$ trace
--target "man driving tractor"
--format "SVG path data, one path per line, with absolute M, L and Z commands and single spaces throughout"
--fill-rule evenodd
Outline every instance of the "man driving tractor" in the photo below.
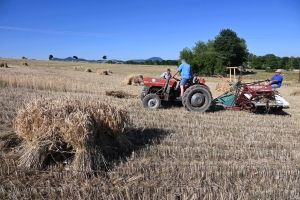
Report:
M 191 82 L 192 76 L 192 71 L 191 66 L 187 63 L 186 62 L 183 58 L 181 62 L 183 63 L 178 67 L 178 68 L 172 77 L 175 77 L 178 72 L 182 73 L 181 74 L 182 79 L 180 83 L 180 86 L 181 94 L 179 98 L 180 100 L 183 96 L 184 92 L 184 87 L 187 82 Z
M 282 84 L 283 78 L 283 76 L 281 74 L 281 70 L 279 69 L 275 71 L 275 74 L 272 78 L 270 84 L 272 87 L 273 88 L 280 88 Z

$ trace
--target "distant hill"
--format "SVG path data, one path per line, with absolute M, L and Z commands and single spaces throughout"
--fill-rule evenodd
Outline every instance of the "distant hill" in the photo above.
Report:
M 157 60 L 161 62 L 163 59 L 159 57 L 152 57 L 146 60 L 152 60 L 153 61 Z
M 63 59 L 59 58 L 54 58 L 51 60 L 60 61 L 72 61 L 76 60 L 71 57 L 68 57 Z M 79 58 L 75 61 L 88 61 L 88 60 L 81 58 Z
M 83 58 L 79 58 L 76 60 L 72 58 L 74 57 L 69 57 L 65 58 L 54 58 L 51 60 L 58 61 L 73 61 L 90 62 L 106 63 L 108 62 L 117 63 L 121 63 L 126 62 L 124 61 L 115 59 L 99 60 L 87 60 Z M 127 61 L 140 62 L 144 62 L 148 60 L 156 61 L 157 59 L 159 62 L 163 61 L 163 59 L 159 57 L 152 57 L 148 59 L 135 59 L 127 60 Z
M 146 60 L 150 60 L 154 61 L 157 60 L 161 62 L 163 59 L 159 57 L 152 57 L 148 59 L 135 59 L 129 60 L 127 61 L 140 62 L 145 62 Z

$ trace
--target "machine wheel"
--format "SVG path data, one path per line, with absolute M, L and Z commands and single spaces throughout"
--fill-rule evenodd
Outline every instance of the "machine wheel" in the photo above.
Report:
M 212 95 L 209 89 L 204 86 L 200 85 L 195 85 L 190 87 L 186 90 L 182 99 L 182 103 L 186 110 L 194 112 L 200 112 L 200 113 L 204 112 L 209 109 L 210 106 L 212 101 Z
M 143 102 L 144 96 L 145 98 L 145 93 L 143 91 L 140 95 L 141 102 L 142 100 Z
M 149 94 L 145 96 L 142 101 L 143 101 L 143 106 L 144 108 L 157 109 L 161 106 L 161 100 L 158 95 L 154 94 Z

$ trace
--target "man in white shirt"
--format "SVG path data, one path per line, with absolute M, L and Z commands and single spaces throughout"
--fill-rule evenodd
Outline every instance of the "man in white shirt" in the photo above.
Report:
M 163 79 L 168 79 L 172 77 L 171 72 L 170 74 L 171 70 L 169 69 L 167 69 L 167 71 L 161 74 L 160 78 Z

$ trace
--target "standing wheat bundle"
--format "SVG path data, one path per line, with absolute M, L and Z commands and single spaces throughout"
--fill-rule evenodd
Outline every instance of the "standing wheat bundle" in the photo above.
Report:
M 123 134 L 125 126 L 129 125 L 128 114 L 122 110 L 104 103 L 94 102 L 85 102 L 82 100 L 72 100 L 68 99 L 52 100 L 38 99 L 24 105 L 18 111 L 14 121 L 14 127 L 18 136 L 24 139 L 24 151 L 19 160 L 19 165 L 28 168 L 41 168 L 52 162 L 57 163 L 65 160 L 69 158 L 71 160 L 71 167 L 74 171 L 85 172 L 91 172 L 100 168 L 103 163 L 101 151 L 108 146 L 113 146 L 116 148 L 127 148 L 131 145 L 126 134 Z

